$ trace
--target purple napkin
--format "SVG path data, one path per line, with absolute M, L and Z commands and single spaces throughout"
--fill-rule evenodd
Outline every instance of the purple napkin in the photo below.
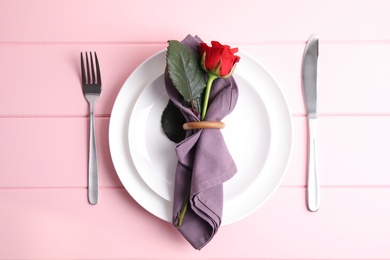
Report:
M 236 166 L 229 152 L 220 129 L 201 129 L 187 132 L 186 139 L 179 143 L 176 147 L 176 152 L 178 159 L 178 163 L 176 171 L 173 207 L 173 224 L 177 224 L 177 217 L 185 199 L 189 188 L 191 184 L 190 198 L 186 214 L 182 226 L 179 230 L 192 246 L 197 249 L 201 249 L 211 240 L 218 230 L 221 223 L 223 208 L 223 183 L 231 178 L 237 171 Z M 232 76 L 227 79 L 218 79 L 214 81 L 211 91 L 209 105 L 205 121 L 220 121 L 233 110 L 236 104 L 238 96 L 238 89 L 235 81 Z M 181 96 L 173 85 L 167 71 L 165 74 L 165 83 L 167 92 L 171 100 L 181 111 L 187 122 L 199 120 L 190 109 L 182 105 Z M 182 42 L 182 43 L 198 52 L 198 46 L 201 41 L 198 37 L 193 37 L 189 35 Z

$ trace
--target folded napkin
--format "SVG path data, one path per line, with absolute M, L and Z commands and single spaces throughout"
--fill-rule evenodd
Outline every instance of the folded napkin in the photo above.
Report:
M 187 132 L 186 138 L 176 146 L 176 152 L 178 159 L 175 181 L 173 207 L 173 224 L 177 225 L 177 217 L 190 187 L 190 197 L 188 206 L 182 226 L 179 230 L 192 246 L 197 249 L 201 249 L 211 240 L 218 230 L 221 223 L 223 208 L 223 183 L 231 178 L 237 171 L 236 166 L 230 154 L 226 145 L 220 129 L 200 129 Z M 238 98 L 238 89 L 235 81 L 232 76 L 227 79 L 220 78 L 214 81 L 210 95 L 209 105 L 205 121 L 220 121 L 234 109 Z M 165 83 L 167 92 L 171 100 L 181 111 L 187 122 L 199 121 L 199 118 L 193 113 L 191 109 L 182 105 L 182 97 L 173 85 L 166 70 L 165 77 Z M 181 42 L 186 46 L 191 48 L 198 52 L 198 46 L 201 41 L 198 37 L 193 37 L 189 35 Z

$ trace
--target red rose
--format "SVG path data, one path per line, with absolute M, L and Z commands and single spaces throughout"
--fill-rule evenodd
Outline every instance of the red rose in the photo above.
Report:
M 233 55 L 238 52 L 238 48 L 230 48 L 230 46 L 221 44 L 217 41 L 211 41 L 211 47 L 204 43 L 200 43 L 199 50 L 200 54 L 202 58 L 201 65 L 204 70 L 218 77 L 228 77 L 232 74 L 234 66 L 240 60 L 240 56 Z
M 220 77 L 227 78 L 231 76 L 234 70 L 236 63 L 240 60 L 240 56 L 233 55 L 238 52 L 238 48 L 231 49 L 229 45 L 223 45 L 216 41 L 211 41 L 211 47 L 204 43 L 200 43 L 199 48 L 201 59 L 201 66 L 208 74 L 207 84 L 206 87 L 201 118 L 202 122 L 205 119 L 211 87 L 214 80 Z

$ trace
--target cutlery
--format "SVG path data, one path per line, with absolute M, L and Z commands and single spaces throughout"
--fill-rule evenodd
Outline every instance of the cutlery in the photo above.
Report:
M 95 67 L 91 51 L 90 54 L 90 63 L 88 60 L 88 55 L 86 51 L 85 55 L 86 67 L 84 65 L 83 53 L 80 54 L 81 60 L 82 88 L 84 96 L 87 101 L 89 105 L 90 111 L 90 123 L 89 146 L 89 152 L 88 175 L 88 199 L 90 204 L 93 205 L 97 204 L 98 198 L 98 160 L 97 156 L 96 143 L 94 121 L 94 108 L 95 104 L 101 93 L 101 81 L 100 70 L 97 55 L 94 51 L 95 63 Z
M 307 185 L 307 205 L 309 210 L 313 212 L 317 211 L 319 208 L 319 202 L 320 198 L 319 193 L 319 184 L 317 166 L 316 134 L 317 130 L 317 72 L 318 50 L 318 38 L 316 35 L 312 35 L 307 42 L 303 55 L 302 70 L 302 82 L 303 94 L 306 106 L 306 110 L 308 123 L 308 162 Z

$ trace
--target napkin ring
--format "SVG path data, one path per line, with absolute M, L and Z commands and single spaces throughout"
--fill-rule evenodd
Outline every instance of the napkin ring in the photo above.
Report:
M 201 129 L 220 129 L 224 128 L 225 124 L 223 122 L 211 121 L 200 121 L 198 122 L 188 122 L 183 124 L 183 128 L 184 130 Z

